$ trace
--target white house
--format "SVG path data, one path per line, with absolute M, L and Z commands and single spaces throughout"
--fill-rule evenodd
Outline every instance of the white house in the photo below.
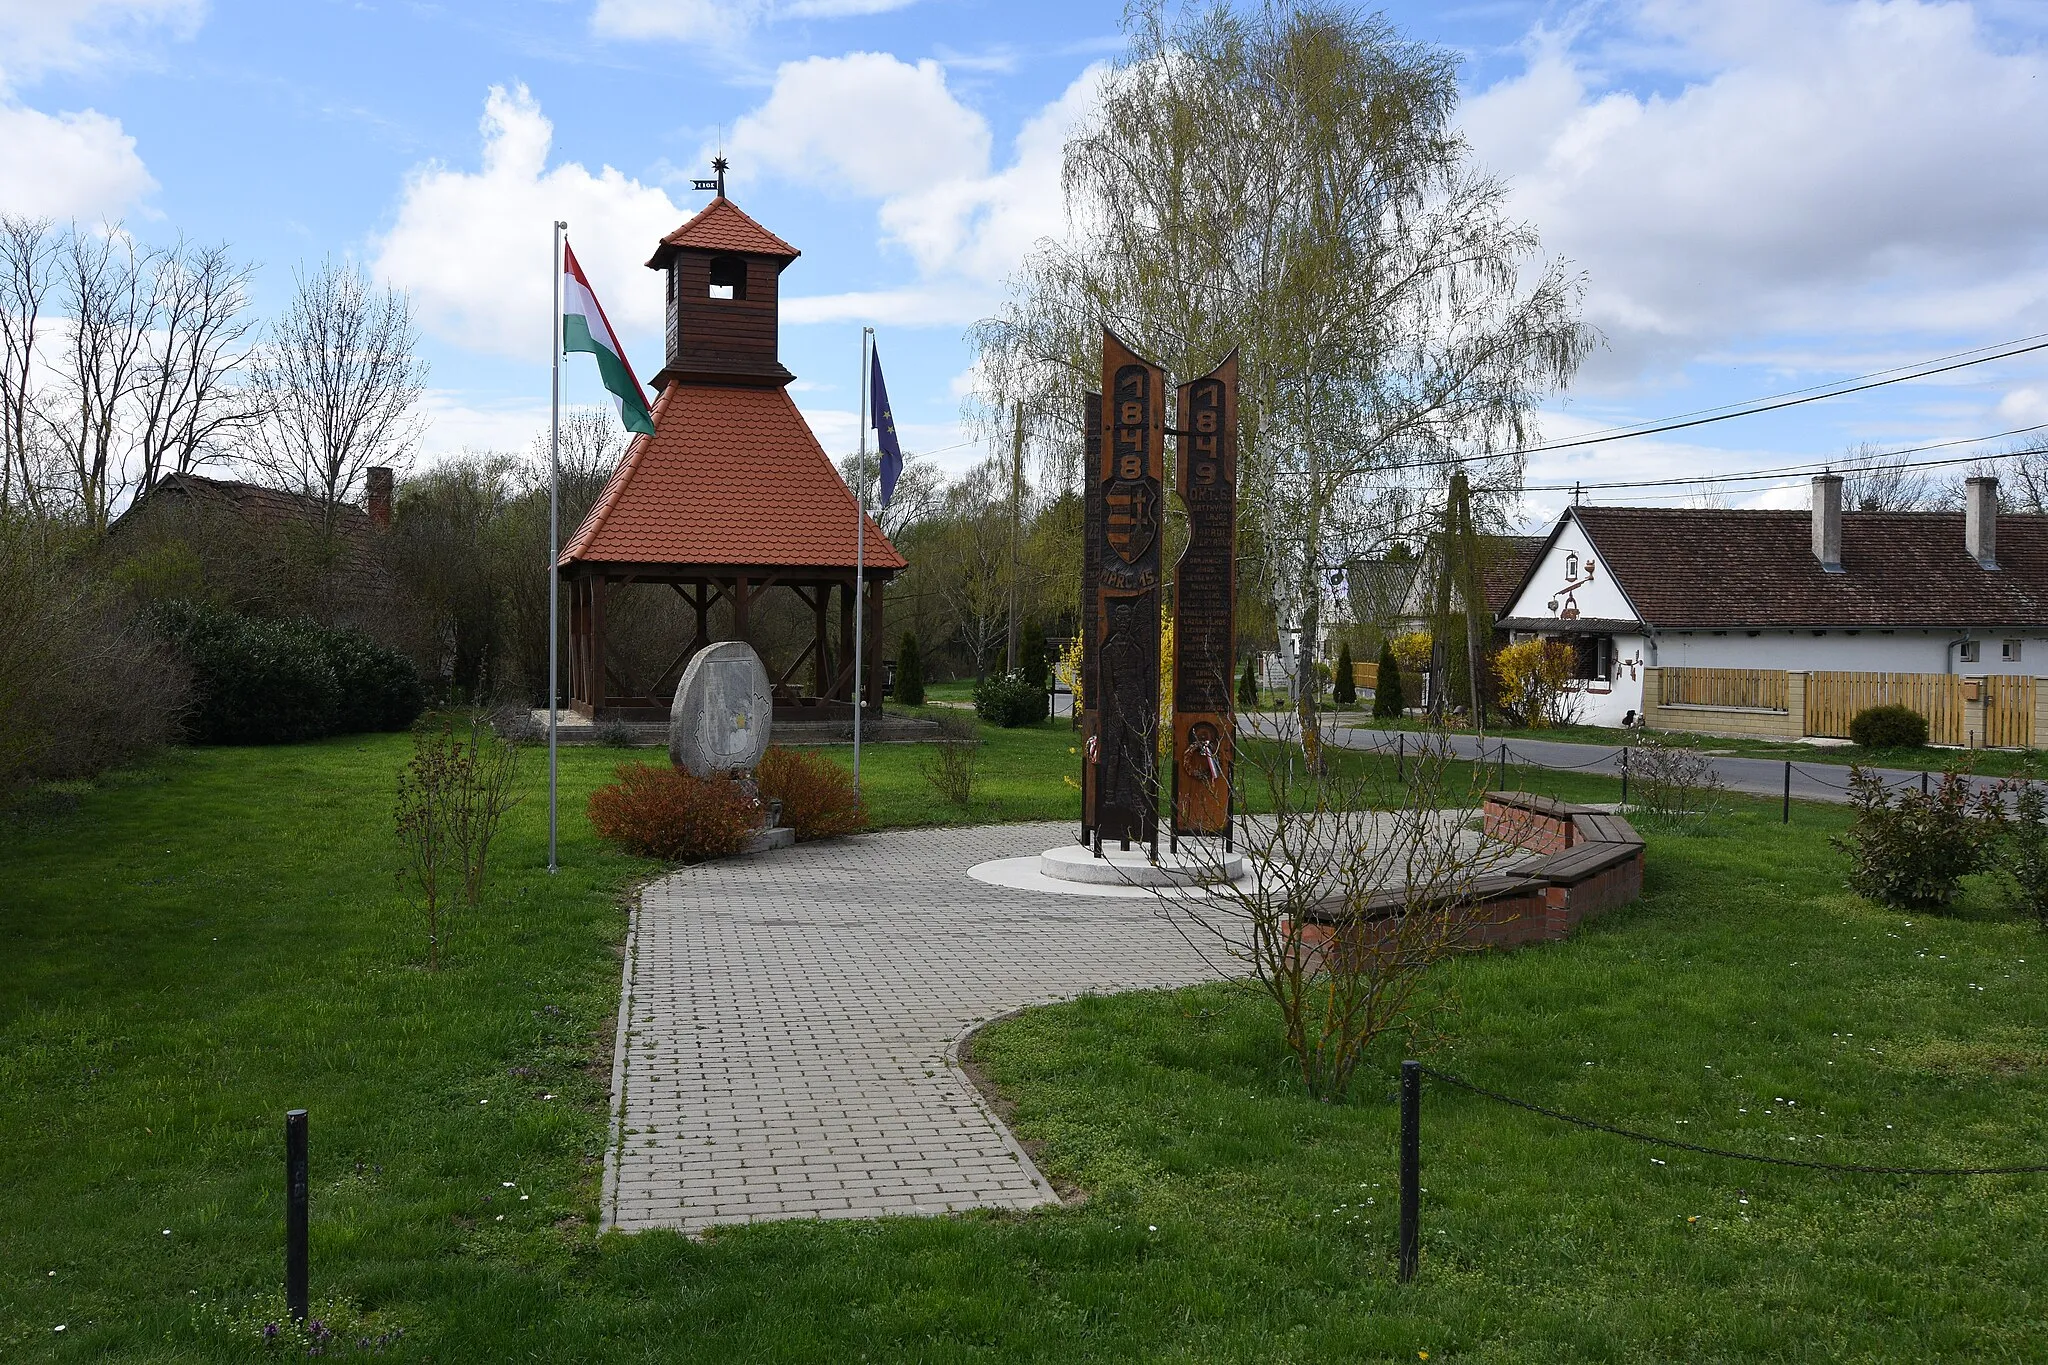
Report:
M 1995 479 L 1969 479 L 1963 512 L 1842 512 L 1839 476 L 1816 477 L 1811 512 L 1574 506 L 1561 517 L 1497 621 L 1517 639 L 1558 638 L 1574 646 L 1581 722 L 1614 726 L 1643 713 L 1647 670 L 1708 669 L 1982 676 L 2048 674 L 2048 516 L 1998 514 Z

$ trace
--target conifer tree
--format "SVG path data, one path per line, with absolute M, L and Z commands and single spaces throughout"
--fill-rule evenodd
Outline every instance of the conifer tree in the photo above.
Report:
M 908 706 L 924 705 L 925 691 L 917 640 L 914 632 L 905 631 L 899 646 L 894 699 L 900 704 Z
M 1392 649 L 1390 640 L 1383 640 L 1377 666 L 1373 715 L 1379 719 L 1399 719 L 1404 713 L 1406 708 L 1398 662 Z
M 1341 644 L 1336 664 L 1336 675 L 1333 681 L 1332 699 L 1338 706 L 1355 705 L 1357 698 L 1355 670 L 1348 640 Z

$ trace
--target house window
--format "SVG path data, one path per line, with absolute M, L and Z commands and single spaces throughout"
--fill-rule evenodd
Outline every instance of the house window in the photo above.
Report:
M 2002 659 L 2006 662 L 2020 662 L 2022 657 L 2022 642 L 2018 639 L 2007 639 L 2002 641 Z
M 1573 652 L 1573 679 L 1583 681 L 1605 681 L 1611 679 L 1613 660 L 1613 638 L 1608 636 L 1568 636 Z
M 735 256 L 715 256 L 709 262 L 709 297 L 731 300 L 746 298 L 746 265 L 742 258 Z
M 1972 640 L 1959 643 L 1959 661 L 1965 663 L 1978 663 L 1980 659 L 1980 642 Z

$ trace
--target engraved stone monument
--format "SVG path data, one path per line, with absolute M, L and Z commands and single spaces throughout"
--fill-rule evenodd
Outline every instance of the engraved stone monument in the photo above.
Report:
M 673 764 L 701 778 L 715 774 L 752 772 L 770 743 L 772 695 L 766 670 L 755 651 L 742 640 L 710 644 L 692 658 L 676 690 L 671 710 L 670 753 Z
M 767 672 L 755 651 L 742 640 L 711 644 L 694 655 L 677 687 L 671 709 L 670 754 L 673 764 L 701 778 L 719 774 L 737 775 L 750 794 L 755 794 L 751 775 L 770 743 L 773 700 Z M 788 846 L 794 842 L 794 830 L 777 826 L 777 806 L 764 808 L 763 823 L 744 850 L 750 853 Z

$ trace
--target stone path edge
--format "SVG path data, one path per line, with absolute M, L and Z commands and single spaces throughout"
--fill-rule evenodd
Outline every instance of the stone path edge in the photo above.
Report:
M 1021 1006 L 971 1024 L 961 1030 L 948 1045 L 944 1053 L 945 1064 L 957 1075 L 965 1092 L 987 1119 L 1005 1147 L 1043 1197 L 1043 1204 L 1058 1205 L 1066 1202 L 1042 1171 L 1031 1153 L 999 1112 L 993 1096 L 985 1093 L 975 1073 L 962 1063 L 962 1053 L 974 1037 L 985 1029 L 1051 1003 L 1066 1003 L 1062 1001 Z
M 630 903 L 616 1031 L 610 1094 L 608 1098 L 608 1134 L 600 1199 L 600 1231 L 617 1231 L 620 1169 L 625 1134 L 626 1080 L 628 1047 L 633 991 L 638 975 L 638 942 L 643 901 L 640 887 L 636 887 Z

